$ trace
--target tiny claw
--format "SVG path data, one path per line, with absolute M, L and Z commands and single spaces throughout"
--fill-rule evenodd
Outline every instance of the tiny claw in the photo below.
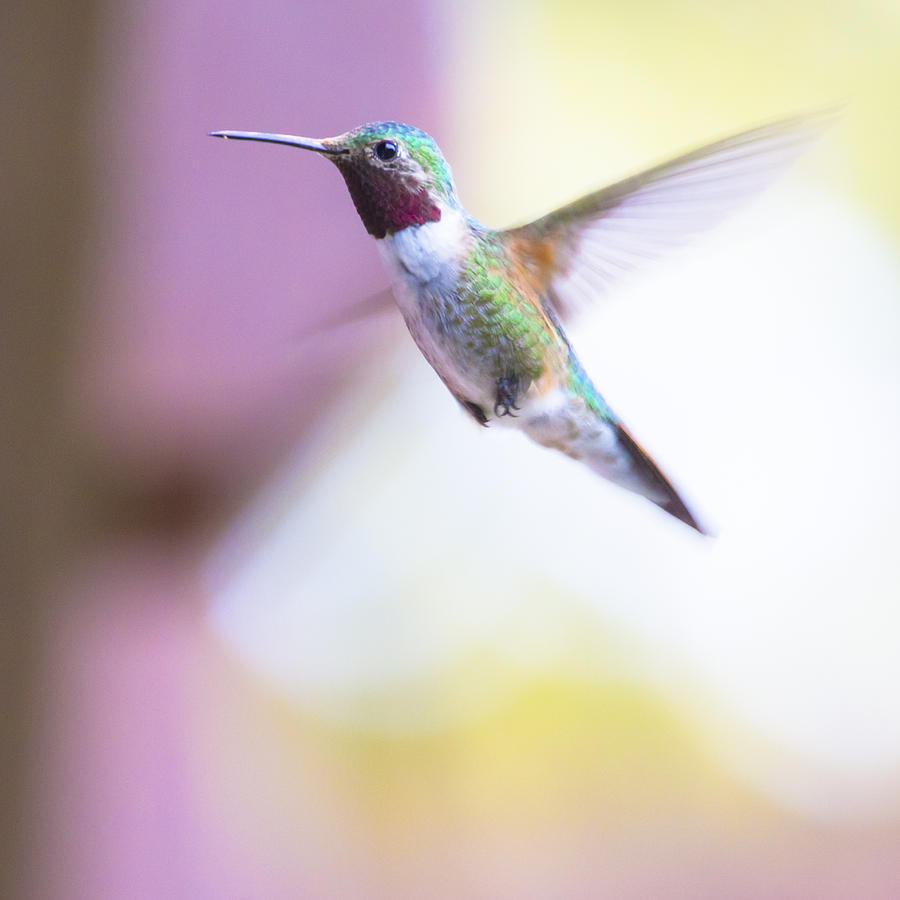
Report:
M 518 417 L 510 410 L 517 410 L 520 408 L 513 403 L 498 400 L 494 405 L 494 413 L 496 417 L 508 416 L 514 418 Z
M 519 406 L 516 403 L 517 396 L 519 391 L 519 378 L 515 376 L 499 378 L 497 382 L 496 400 L 494 407 L 494 413 L 496 417 L 506 416 L 517 418 L 511 410 L 519 410 Z

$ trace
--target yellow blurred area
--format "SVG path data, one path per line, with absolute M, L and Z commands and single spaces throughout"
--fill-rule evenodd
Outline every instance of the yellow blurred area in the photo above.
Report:
M 468 4 L 454 25 L 451 58 L 463 61 L 454 71 L 448 92 L 457 137 L 451 155 L 468 204 L 489 223 L 528 219 L 568 198 L 691 147 L 785 115 L 846 103 L 837 139 L 829 138 L 828 155 L 846 158 L 849 165 L 837 171 L 849 182 L 840 186 L 871 207 L 895 229 L 900 225 L 900 175 L 895 164 L 900 150 L 900 122 L 892 113 L 900 88 L 897 48 L 900 37 L 900 8 L 890 0 L 863 3 L 804 0 L 797 3 L 640 0 L 634 3 L 565 1 L 556 4 L 543 2 Z
M 489 714 L 448 730 L 388 734 L 331 725 L 251 682 L 228 661 L 220 659 L 216 692 L 203 698 L 206 714 L 197 724 L 215 723 L 216 760 L 200 760 L 195 774 L 208 823 L 224 848 L 250 855 L 256 867 L 279 884 L 318 884 L 315 896 L 340 897 L 362 890 L 361 896 L 643 897 L 648 896 L 789 896 L 798 889 L 816 896 L 848 896 L 840 880 L 850 878 L 851 891 L 888 885 L 894 873 L 890 848 L 897 830 L 880 825 L 838 829 L 778 810 L 729 775 L 707 754 L 693 729 L 698 720 L 670 708 L 656 693 L 632 682 L 586 680 L 552 675 L 519 677 L 515 697 Z M 446 678 L 466 685 L 474 675 L 497 679 L 498 671 L 467 666 Z M 212 735 L 197 734 L 198 743 L 205 744 Z
M 345 852 L 364 872 L 371 868 L 372 890 L 447 897 L 491 883 L 505 895 L 531 889 L 548 895 L 571 882 L 590 888 L 600 861 L 610 855 L 616 879 L 635 880 L 671 868 L 670 854 L 690 850 L 722 855 L 733 837 L 763 835 L 779 821 L 772 808 L 730 778 L 705 754 L 684 718 L 650 690 L 629 681 L 591 681 L 559 675 L 517 676 L 515 696 L 490 712 L 452 728 L 396 733 L 333 727 L 230 670 L 205 704 L 221 750 L 211 770 L 205 760 L 196 776 L 206 795 L 203 805 L 229 844 L 253 848 L 262 866 L 290 867 L 291 849 L 311 841 L 293 864 L 299 869 L 319 853 L 328 869 Z M 448 672 L 434 699 L 451 686 L 513 675 L 466 661 L 459 672 Z M 325 820 L 324 833 L 298 836 L 299 823 L 313 812 Z M 221 731 L 238 708 L 240 729 Z M 252 776 L 245 769 L 248 756 L 257 760 Z M 641 860 L 652 846 L 661 859 Z M 627 875 L 636 862 L 641 876 Z

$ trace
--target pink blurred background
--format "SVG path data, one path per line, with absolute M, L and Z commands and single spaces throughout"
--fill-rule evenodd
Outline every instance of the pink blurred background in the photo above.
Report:
M 635 12 L 612 4 L 227 4 L 155 2 L 88 9 L 75 26 L 65 8 L 19 9 L 7 64 L 34 125 L 10 136 L 10 308 L 9 503 L 6 752 L 10 775 L 5 896 L 54 898 L 657 897 L 888 898 L 900 895 L 896 674 L 888 650 L 900 632 L 893 512 L 864 532 L 874 508 L 895 510 L 900 488 L 889 463 L 898 438 L 895 297 L 900 179 L 894 168 L 900 133 L 886 111 L 900 84 L 900 22 L 893 7 L 806 3 L 788 12 L 773 4 L 651 3 Z M 495 505 L 475 490 L 481 457 L 429 449 L 429 415 L 462 430 L 452 405 L 405 403 L 393 386 L 429 375 L 406 360 L 403 327 L 389 314 L 309 338 L 323 311 L 349 306 L 385 286 L 375 250 L 332 168 L 288 149 L 211 141 L 210 129 L 271 130 L 327 137 L 374 118 L 410 121 L 437 136 L 475 213 L 493 223 L 534 214 L 593 183 L 724 132 L 849 94 L 858 98 L 830 147 L 806 172 L 811 208 L 836 196 L 860 221 L 827 308 L 847 358 L 831 354 L 831 331 L 819 336 L 839 377 L 883 389 L 886 403 L 838 395 L 824 417 L 859 400 L 885 430 L 873 460 L 886 470 L 865 507 L 853 482 L 831 494 L 834 519 L 858 537 L 779 530 L 778 555 L 743 518 L 772 461 L 751 454 L 736 477 L 741 442 L 714 444 L 729 415 L 705 386 L 706 307 L 676 309 L 670 325 L 698 335 L 679 377 L 678 348 L 653 371 L 640 359 L 633 403 L 650 420 L 639 377 L 670 383 L 665 410 L 697 402 L 696 426 L 722 464 L 705 461 L 666 411 L 658 438 L 732 526 L 733 543 L 700 553 L 617 498 L 597 518 L 597 610 L 565 558 L 514 586 L 475 567 L 490 542 Z M 817 664 L 803 637 L 811 632 L 846 693 L 795 694 L 836 712 L 803 729 L 751 710 L 794 689 L 766 676 L 768 654 L 799 670 Z M 743 631 L 757 692 L 742 707 L 718 668 L 676 644 L 690 603 L 717 647 Z M 301 525 L 333 570 L 316 582 L 301 540 L 293 570 L 266 555 L 292 518 L 319 506 L 330 511 Z M 520 566 L 547 546 L 529 523 L 530 491 L 514 478 L 503 489 Z M 777 337 L 763 347 L 775 394 L 804 397 L 802 347 L 780 353 Z M 604 141 L 596 174 L 547 157 L 562 129 Z M 717 605 L 694 582 L 727 580 L 744 566 L 759 595 Z M 733 625 L 768 592 L 762 569 L 785 595 L 757 635 Z M 827 561 L 856 538 L 868 554 L 848 557 L 845 592 L 834 600 L 818 583 L 835 580 Z M 377 506 L 365 486 L 412 478 L 420 444 L 427 461 L 408 501 L 393 493 Z M 710 326 L 754 360 L 743 305 Z M 402 423 L 386 437 L 351 404 L 361 396 Z M 772 320 L 816 330 L 818 311 L 775 304 Z M 294 635 L 274 602 L 318 610 Z M 277 653 L 314 656 L 321 667 L 297 674 Z M 645 610 L 652 630 L 615 613 L 619 602 Z M 759 252 L 751 225 L 734 239 L 738 254 Z M 432 535 L 427 566 L 403 548 Z M 332 615 L 342 638 L 332 646 L 316 629 Z M 460 622 L 497 602 L 491 626 Z M 440 502 L 442 488 L 469 505 L 463 512 Z M 280 574 L 248 577 L 258 557 Z M 290 483 L 260 515 L 257 498 Z M 396 536 L 396 556 L 378 544 L 379 530 Z M 869 742 L 841 742 L 841 721 Z M 382 655 L 398 662 L 387 675 L 368 658 Z M 603 555 L 635 564 L 610 575 Z M 389 470 L 379 454 L 403 457 L 406 469 Z M 746 473 L 748 497 L 726 493 Z M 449 642 L 430 649 L 419 636 L 436 634 Z M 451 465 L 463 469 L 462 489 L 449 482 Z M 782 271 L 810 290 L 788 261 Z

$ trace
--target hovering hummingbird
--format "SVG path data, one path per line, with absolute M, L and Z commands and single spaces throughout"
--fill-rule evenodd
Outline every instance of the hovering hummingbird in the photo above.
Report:
M 673 486 L 596 389 L 574 351 L 561 323 L 574 311 L 607 291 L 617 276 L 715 222 L 742 199 L 768 182 L 781 163 L 789 161 L 823 128 L 825 114 L 787 119 L 712 143 L 589 194 L 530 223 L 505 230 L 490 229 L 473 218 L 461 205 L 449 166 L 433 138 L 417 128 L 397 122 L 371 122 L 336 137 L 319 140 L 282 134 L 234 131 L 211 132 L 215 137 L 285 144 L 319 153 L 337 165 L 366 230 L 375 238 L 392 283 L 394 298 L 418 347 L 459 404 L 479 425 L 498 423 L 516 426 L 534 441 L 585 463 L 596 473 L 648 499 L 700 533 L 706 533 Z M 558 149 L 582 163 L 590 149 L 567 145 Z

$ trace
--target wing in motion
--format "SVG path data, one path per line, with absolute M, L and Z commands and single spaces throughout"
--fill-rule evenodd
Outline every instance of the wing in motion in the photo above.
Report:
M 526 225 L 502 232 L 525 259 L 558 313 L 565 317 L 604 294 L 617 276 L 686 242 L 691 236 L 715 224 L 752 195 L 765 187 L 833 121 L 837 112 L 832 110 L 785 119 L 707 145 L 585 196 Z

